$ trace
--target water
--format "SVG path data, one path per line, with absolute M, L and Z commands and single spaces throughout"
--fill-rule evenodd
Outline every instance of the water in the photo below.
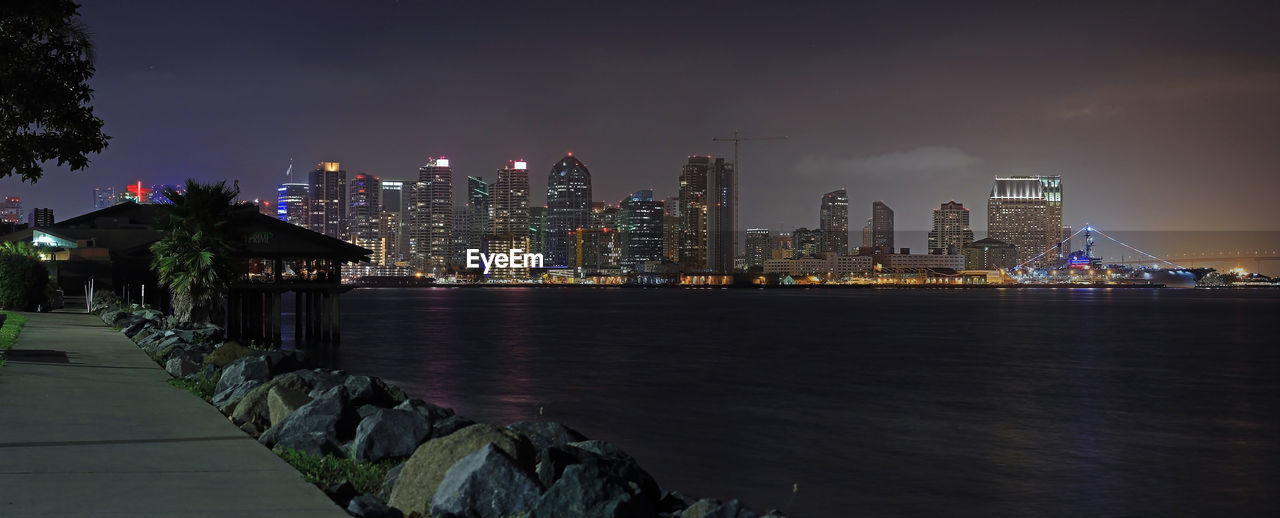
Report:
M 1248 291 L 1075 289 L 930 291 L 910 290 L 436 289 L 359 289 L 343 297 L 343 345 L 334 363 L 348 371 L 379 375 L 419 396 L 485 422 L 554 419 L 627 449 L 664 486 L 697 496 L 740 497 L 759 512 L 775 506 L 796 516 L 1053 515 L 1274 515 L 1280 507 L 1280 348 L 1275 337 L 1280 291 Z

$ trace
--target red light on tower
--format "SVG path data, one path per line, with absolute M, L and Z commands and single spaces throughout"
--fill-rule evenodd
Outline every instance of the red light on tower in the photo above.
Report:
M 126 187 L 126 191 L 130 194 L 134 196 L 135 201 L 140 204 L 147 200 L 151 190 L 142 187 L 142 182 L 140 180 L 135 184 L 131 184 Z

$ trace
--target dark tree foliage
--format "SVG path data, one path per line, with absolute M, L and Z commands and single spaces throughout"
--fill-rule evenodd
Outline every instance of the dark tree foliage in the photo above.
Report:
M 39 305 L 47 303 L 47 293 L 50 281 L 49 271 L 40 260 L 30 255 L 7 249 L 0 249 L 0 308 L 22 311 L 32 311 Z
M 164 212 L 155 224 L 163 237 L 150 247 L 154 255 L 152 266 L 161 282 L 171 293 L 175 316 L 182 321 L 205 322 L 218 319 L 222 313 L 222 295 L 232 280 L 237 277 L 241 266 L 236 258 L 238 247 L 243 243 L 242 228 L 237 223 L 237 208 L 233 204 L 239 189 L 228 188 L 224 181 L 204 184 L 188 179 L 183 193 L 167 188 L 163 195 L 172 202 L 163 206 Z
M 92 44 L 86 30 L 76 19 L 79 6 L 71 0 L 2 0 L 0 4 L 0 178 L 18 174 L 24 181 L 35 182 L 43 175 L 42 162 L 56 160 L 58 165 L 68 164 L 71 170 L 81 170 L 89 164 L 88 154 L 102 152 L 110 138 L 102 133 L 103 121 L 94 116 L 90 103 L 93 91 L 87 83 L 94 73 Z

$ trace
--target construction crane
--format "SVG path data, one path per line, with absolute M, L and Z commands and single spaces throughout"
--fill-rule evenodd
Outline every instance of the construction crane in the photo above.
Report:
M 738 163 L 738 149 L 740 141 L 773 140 L 785 140 L 790 137 L 784 136 L 762 137 L 740 137 L 739 132 L 734 130 L 732 137 L 719 137 L 713 138 L 713 141 L 718 142 L 733 142 L 734 146 L 734 152 L 733 163 L 736 170 L 740 169 Z

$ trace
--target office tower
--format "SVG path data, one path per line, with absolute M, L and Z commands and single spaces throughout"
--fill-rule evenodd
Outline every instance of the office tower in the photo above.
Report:
M 620 225 L 620 206 L 608 205 L 603 202 L 592 202 L 591 221 L 589 228 L 596 229 L 612 229 L 617 230 Z
M 862 230 L 862 240 L 861 247 L 870 248 L 873 246 L 873 235 L 872 228 L 873 218 L 867 218 L 866 222 Z
M 108 186 L 100 186 L 94 188 L 94 210 L 110 207 L 116 203 L 116 192 L 114 187 Z
M 928 254 L 959 254 L 966 245 L 973 242 L 974 236 L 969 224 L 970 211 L 961 204 L 952 200 L 933 210 L 933 226 L 928 235 Z
M 791 234 L 793 257 L 797 259 L 805 257 L 819 257 L 822 252 L 823 234 L 822 230 L 802 228 L 794 229 Z
M 529 207 L 529 235 L 530 239 L 529 248 L 529 253 L 545 254 L 546 246 L 546 207 Z
M 54 223 L 54 214 L 52 208 L 33 208 L 28 218 L 28 221 L 31 227 L 51 227 Z
M 1061 240 L 1059 244 L 1059 258 L 1067 257 L 1074 251 L 1072 245 L 1073 227 L 1069 225 L 1064 225 L 1062 228 Z
M 347 180 L 346 171 L 342 170 L 338 162 L 320 162 L 315 170 L 310 173 L 309 180 L 310 207 L 308 216 L 309 222 L 308 229 L 339 239 L 347 240 L 346 220 L 347 192 Z
M 706 232 L 707 214 L 707 184 L 711 161 L 711 156 L 689 156 L 687 162 L 683 167 L 679 180 L 678 207 L 679 227 L 678 260 L 682 265 L 695 271 L 700 271 L 706 269 L 706 256 L 707 236 Z
M 707 270 L 712 272 L 729 273 L 733 272 L 737 241 L 737 186 L 735 165 L 722 158 L 716 158 L 711 164 L 707 177 Z
M 529 201 L 530 191 L 527 164 L 524 160 L 511 160 L 507 166 L 497 171 L 497 180 L 489 190 L 492 216 L 490 224 L 492 234 L 513 234 L 519 236 L 528 237 L 530 233 L 530 212 Z
M 466 249 L 471 248 L 471 243 L 473 236 L 471 225 L 471 211 L 469 206 L 454 206 L 453 211 L 453 231 L 450 258 L 451 265 L 465 265 Z M 478 237 L 477 242 L 482 241 Z M 475 249 L 479 250 L 478 245 Z
M 430 158 L 427 164 L 419 168 L 419 181 L 413 185 L 410 195 L 410 255 L 415 267 L 435 273 L 442 271 L 451 262 L 453 241 L 453 195 L 452 172 L 449 161 L 446 157 Z
M 550 267 L 566 266 L 570 264 L 570 254 L 572 247 L 573 233 L 581 228 L 589 228 L 591 221 L 591 178 L 587 167 L 570 153 L 552 166 L 547 183 L 547 214 L 546 265 Z
M 404 181 L 398 180 L 381 180 L 381 202 L 380 207 L 383 212 L 387 212 L 402 213 L 404 209 Z
M 849 243 L 848 196 L 845 188 L 823 194 L 820 207 L 819 224 L 823 240 L 822 251 L 834 253 L 838 255 L 845 255 L 849 253 Z
M 872 207 L 871 230 L 871 245 L 875 247 L 882 247 L 892 253 L 894 246 L 894 217 L 893 210 L 881 201 L 878 200 L 873 202 Z
M 664 236 L 663 257 L 664 261 L 679 262 L 679 249 L 681 226 L 679 215 L 679 197 L 668 197 L 664 203 L 663 227 L 664 231 Z
M 965 261 L 965 269 L 990 270 L 1010 268 L 1016 266 L 1019 262 L 1017 258 L 1017 248 L 1013 245 L 991 238 L 986 238 L 968 243 L 962 250 Z
M 7 196 L 0 204 L 0 223 L 12 225 L 20 224 L 24 222 L 24 215 L 22 210 L 20 197 L 16 196 Z
M 484 235 L 489 233 L 491 206 L 490 185 L 479 176 L 467 176 L 467 204 L 469 237 L 468 242 L 468 248 L 480 249 Z
M 651 261 L 661 261 L 663 257 L 664 231 L 663 222 L 664 212 L 664 203 L 653 199 L 653 190 L 642 190 L 634 193 L 620 203 L 618 228 L 622 234 L 622 265 L 632 270 L 636 270 L 638 265 Z
M 277 219 L 296 225 L 305 227 L 309 225 L 310 201 L 310 185 L 306 183 L 285 183 L 278 186 L 276 215 Z
M 404 242 L 402 238 L 402 226 L 401 213 L 383 210 L 379 217 L 379 228 L 378 235 L 381 241 L 382 256 L 375 259 L 379 265 L 388 266 L 394 265 L 398 262 L 404 260 Z
M 1051 266 L 1056 260 L 1057 243 L 1061 240 L 1062 220 L 1062 193 L 1061 176 L 1015 176 L 1004 178 L 996 177 L 988 200 L 988 237 L 1013 245 L 1017 250 L 1018 264 L 1037 259 L 1032 264 L 1039 266 Z
M 796 255 L 793 248 L 793 233 L 784 231 L 774 235 L 770 238 L 769 260 L 783 259 L 794 259 Z
M 379 232 L 381 226 L 381 202 L 380 197 L 382 189 L 380 180 L 376 176 L 360 173 L 354 176 L 349 189 L 349 203 L 347 209 L 348 233 L 350 241 L 354 244 L 372 251 L 371 258 L 376 261 L 383 256 L 382 239 Z
M 621 259 L 621 236 L 619 232 L 613 229 L 595 229 L 581 228 L 572 234 L 574 244 L 570 264 L 581 275 L 587 275 L 605 273 L 620 273 Z
M 763 266 L 764 261 L 771 259 L 770 251 L 771 241 L 770 231 L 767 229 L 747 229 L 746 234 L 746 253 L 747 267 L 759 266 Z

